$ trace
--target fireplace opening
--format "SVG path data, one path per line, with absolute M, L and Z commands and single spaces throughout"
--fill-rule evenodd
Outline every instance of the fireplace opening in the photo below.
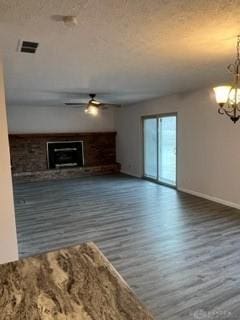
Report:
M 81 141 L 65 141 L 63 142 L 48 142 L 47 144 L 47 148 L 48 168 L 51 169 L 56 169 L 74 167 L 81 167 L 84 165 L 83 148 L 83 142 Z

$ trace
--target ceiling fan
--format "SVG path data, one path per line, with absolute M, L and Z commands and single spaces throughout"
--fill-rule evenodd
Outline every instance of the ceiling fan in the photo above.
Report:
M 116 104 L 107 103 L 103 103 L 95 99 L 96 95 L 95 93 L 90 93 L 89 96 L 90 100 L 86 103 L 78 102 L 65 102 L 65 105 L 68 106 L 84 107 L 85 108 L 84 111 L 92 115 L 97 115 L 100 108 L 101 109 L 107 109 L 110 107 L 120 107 L 120 105 Z

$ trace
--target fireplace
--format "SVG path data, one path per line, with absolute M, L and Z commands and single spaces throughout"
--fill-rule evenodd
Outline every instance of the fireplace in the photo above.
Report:
M 25 134 L 10 134 L 9 137 L 11 156 L 12 170 L 14 180 L 19 182 L 40 181 L 55 179 L 70 178 L 74 178 L 86 176 L 91 176 L 115 173 L 120 172 L 120 167 L 116 160 L 116 132 L 90 132 L 68 133 L 64 133 L 47 133 Z M 53 150 L 56 149 L 67 149 L 67 150 Z
M 56 142 L 47 142 L 47 148 L 48 168 L 51 169 L 57 169 L 73 167 L 81 167 L 84 165 L 83 146 L 83 142 L 81 141 L 60 141 Z

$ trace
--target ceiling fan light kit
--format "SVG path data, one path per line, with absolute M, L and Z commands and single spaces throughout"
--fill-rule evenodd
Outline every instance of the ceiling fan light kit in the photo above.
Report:
M 98 108 L 96 106 L 92 105 L 88 106 L 87 106 L 84 111 L 86 111 L 84 112 L 95 116 L 98 115 Z
M 222 115 L 227 115 L 235 124 L 240 118 L 240 90 L 239 86 L 240 72 L 240 35 L 238 35 L 237 40 L 237 55 L 236 59 L 234 63 L 228 66 L 228 70 L 232 73 L 234 77 L 234 81 L 232 85 L 217 86 L 213 89 L 215 94 L 216 101 L 219 106 L 218 113 Z
M 95 116 L 98 115 L 98 107 L 99 107 L 101 103 L 95 100 L 95 98 L 96 94 L 89 94 L 90 98 L 90 99 L 85 109 L 85 112 Z

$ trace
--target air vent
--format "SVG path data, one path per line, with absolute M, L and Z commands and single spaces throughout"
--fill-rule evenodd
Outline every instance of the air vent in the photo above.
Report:
M 20 41 L 20 42 L 18 46 L 18 51 L 22 52 L 27 53 L 35 54 L 37 49 L 39 45 L 40 44 L 36 42 L 24 41 Z

